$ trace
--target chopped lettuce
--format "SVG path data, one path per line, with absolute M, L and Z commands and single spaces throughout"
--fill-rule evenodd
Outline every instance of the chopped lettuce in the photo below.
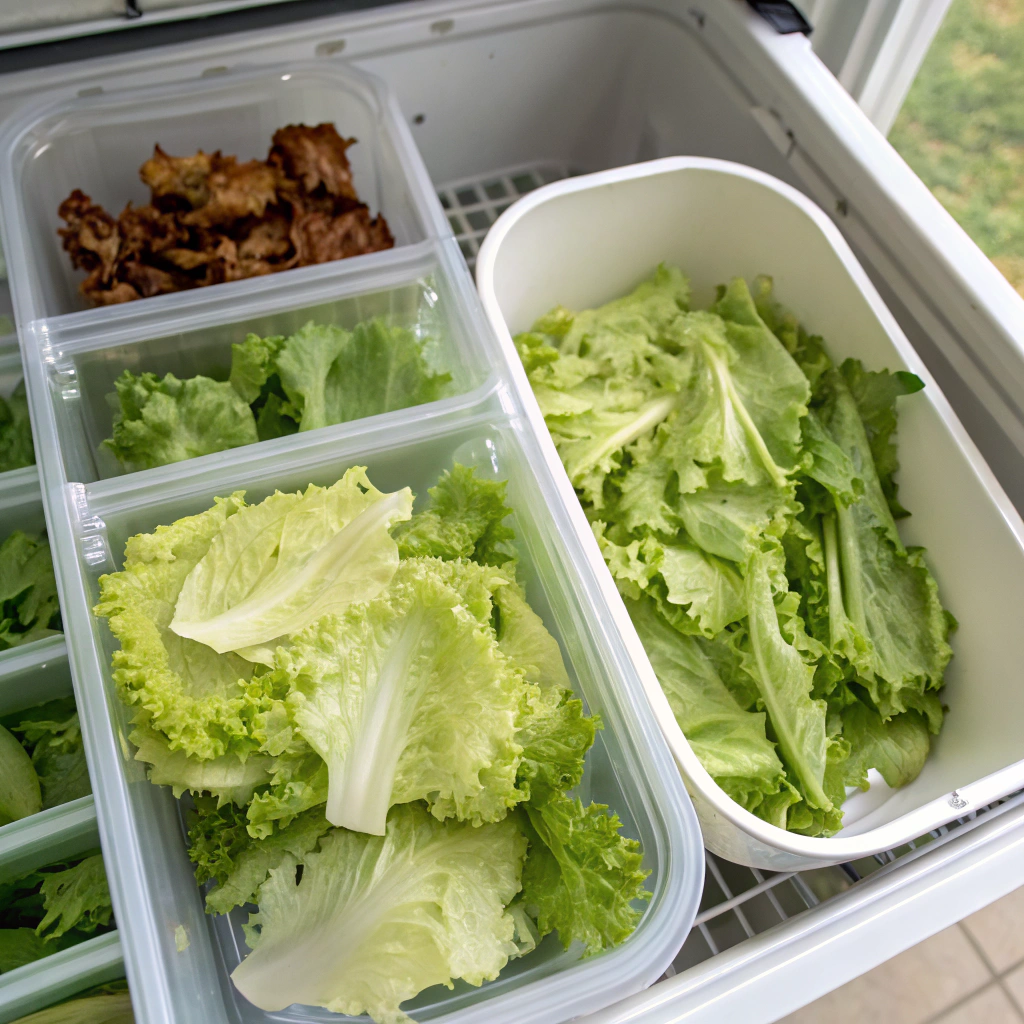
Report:
M 895 520 L 907 514 L 897 498 L 896 410 L 898 398 L 921 390 L 922 381 L 908 372 L 868 371 L 852 359 L 835 368 L 822 343 L 773 300 L 771 279 L 758 277 L 752 291 L 740 277 L 721 287 L 711 311 L 690 310 L 685 280 L 677 269 L 662 266 L 632 293 L 597 309 L 575 312 L 558 307 L 515 340 L 545 420 L 680 726 L 708 772 L 735 801 L 773 824 L 809 835 L 829 835 L 840 829 L 847 788 L 867 786 L 867 771 L 876 769 L 889 785 L 905 785 L 918 775 L 943 715 L 939 692 L 952 651 L 947 637 L 955 622 L 943 608 L 922 551 L 903 546 Z
M 20 531 L 14 531 L 0 545 L 0 651 L 50 636 L 60 631 L 60 612 L 50 550 L 47 541 L 34 538 Z
M 435 401 L 448 393 L 451 375 L 434 370 L 427 356 L 430 340 L 378 318 L 358 324 L 352 331 L 310 321 L 290 336 L 261 336 L 251 333 L 232 347 L 230 378 L 223 382 L 202 375 L 182 380 L 169 373 L 162 378 L 148 372 L 136 375 L 126 369 L 115 382 L 113 436 L 102 443 L 129 471 L 151 468 L 223 450 Z M 0 469 L 5 445 L 5 406 L 0 401 Z M 11 417 L 17 418 L 19 406 L 12 405 Z M 27 449 L 31 463 L 31 431 Z
M 32 465 L 36 462 L 24 382 L 21 380 L 7 400 L 0 397 L 0 473 Z M 0 334 L 5 333 L 0 326 Z

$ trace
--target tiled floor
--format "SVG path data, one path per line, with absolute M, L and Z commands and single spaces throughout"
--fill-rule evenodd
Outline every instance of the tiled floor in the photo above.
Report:
M 782 1020 L 777 1024 L 1024 1024 L 1024 887 L 963 920 Z

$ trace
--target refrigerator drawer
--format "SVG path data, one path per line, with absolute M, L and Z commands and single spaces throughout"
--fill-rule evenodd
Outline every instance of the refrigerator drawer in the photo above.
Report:
M 816 199 L 844 233 L 1012 500 L 1024 509 L 1024 304 L 879 134 L 799 36 L 778 36 L 739 0 L 422 0 L 241 34 L 0 76 L 0 118 L 36 99 L 168 80 L 296 59 L 347 60 L 385 79 L 396 94 L 469 265 L 491 223 L 515 197 L 558 177 L 669 155 L 701 155 L 740 161 L 779 177 Z M 794 874 L 769 874 L 708 857 L 706 891 L 697 922 L 667 975 L 651 989 L 589 1019 L 593 1023 L 733 1020 L 766 1024 L 1024 883 L 1024 795 L 990 808 L 964 806 L 964 817 L 908 846 L 855 864 Z

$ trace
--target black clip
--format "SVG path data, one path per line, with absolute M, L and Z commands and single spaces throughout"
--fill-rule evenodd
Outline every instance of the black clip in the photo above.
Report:
M 747 0 L 748 4 L 781 34 L 801 33 L 809 36 L 813 30 L 811 25 L 797 7 L 789 0 Z
M 143 13 L 138 4 L 138 0 L 125 0 L 125 17 L 129 20 L 133 20 L 142 17 Z

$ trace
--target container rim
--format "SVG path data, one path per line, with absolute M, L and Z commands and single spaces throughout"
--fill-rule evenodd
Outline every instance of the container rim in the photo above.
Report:
M 805 867 L 822 866 L 854 860 L 902 845 L 948 822 L 1006 796 L 1024 786 L 1024 758 L 945 794 L 888 822 L 857 834 L 811 838 L 786 831 L 759 818 L 731 799 L 704 769 L 677 723 L 584 516 L 573 487 L 561 463 L 522 365 L 516 356 L 511 370 L 527 413 L 541 437 L 542 448 L 593 569 L 607 593 L 606 598 L 656 716 L 688 788 L 701 796 L 715 811 L 743 833 L 770 849 L 806 860 Z M 512 204 L 497 220 L 485 238 L 477 258 L 476 283 L 484 308 L 506 351 L 515 356 L 514 344 L 495 292 L 495 267 L 502 243 L 520 220 L 538 207 L 568 195 L 636 179 L 695 170 L 746 179 L 776 193 L 800 209 L 815 224 L 836 253 L 908 367 L 926 382 L 925 397 L 933 404 L 1019 544 L 1024 550 L 1024 522 L 944 397 L 940 389 L 881 298 L 838 228 L 817 204 L 796 189 L 773 176 L 742 164 L 715 158 L 678 156 L 663 158 L 570 178 L 545 185 Z

